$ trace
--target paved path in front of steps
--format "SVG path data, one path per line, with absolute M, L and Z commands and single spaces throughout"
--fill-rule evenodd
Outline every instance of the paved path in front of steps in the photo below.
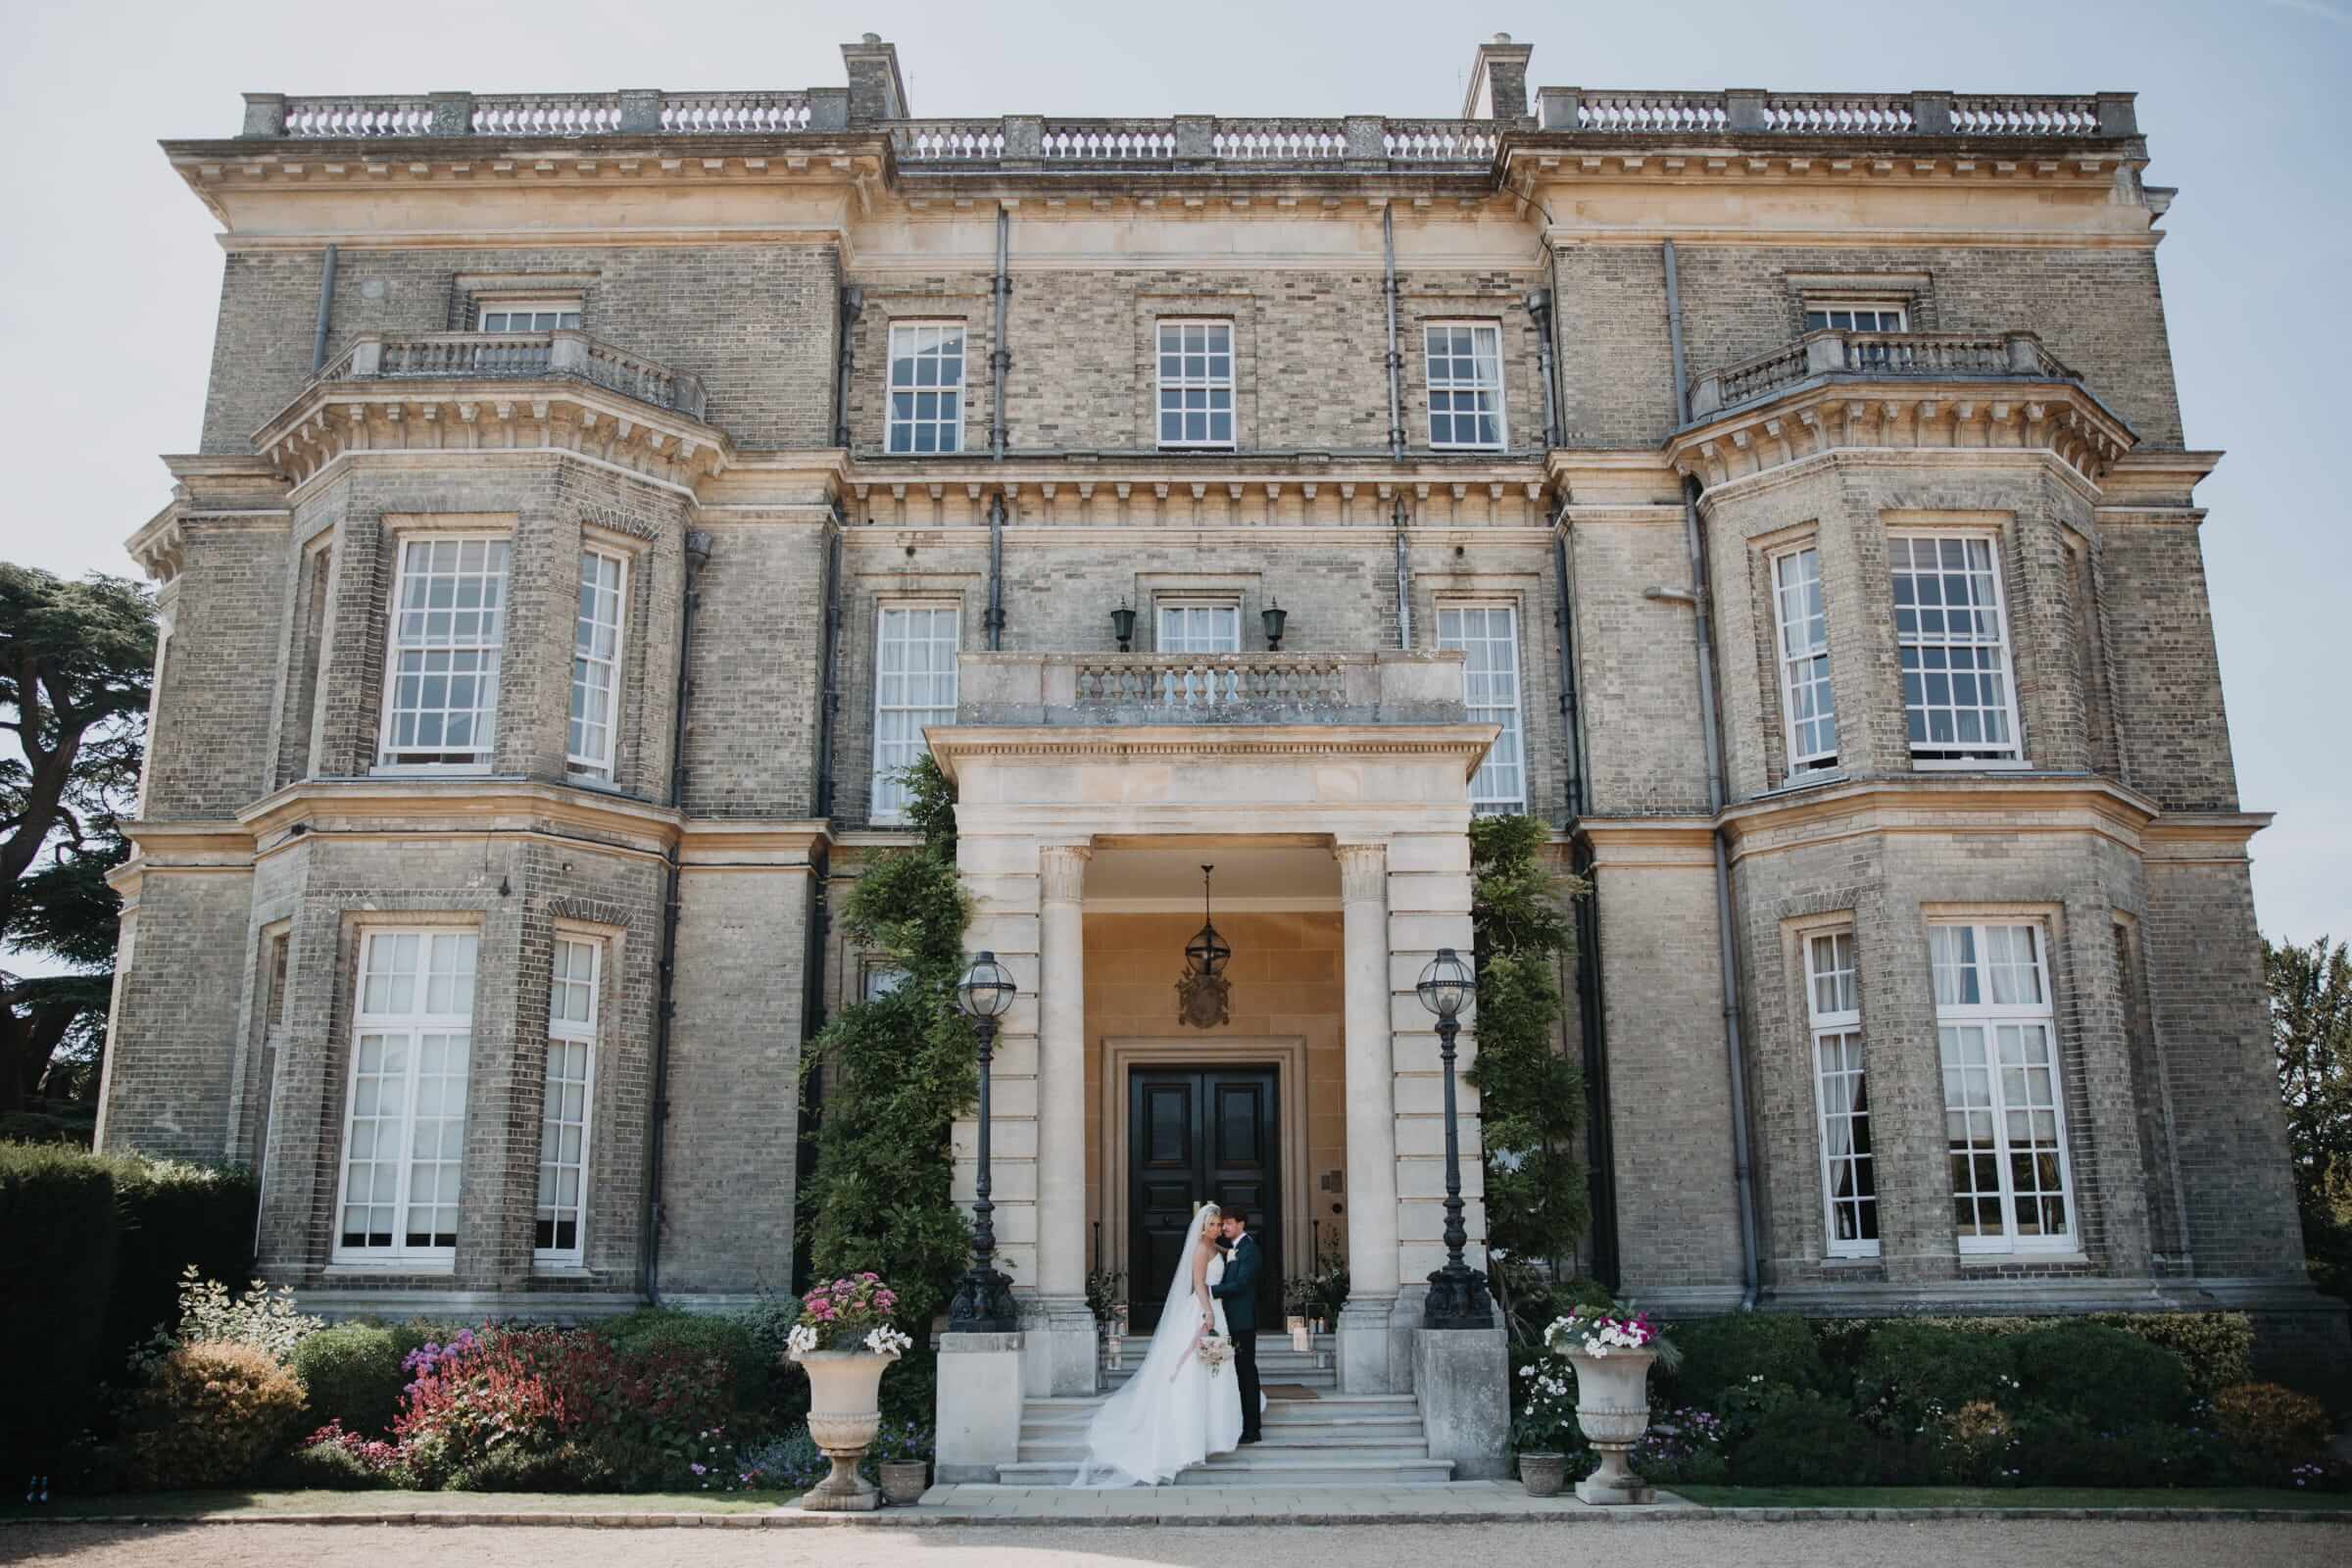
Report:
M 0 1531 L 0 1560 L 53 1568 L 249 1568 L 255 1564 L 297 1564 L 304 1568 L 515 1568 L 519 1564 L 562 1564 L 565 1568 L 1075 1568 L 1082 1563 L 1140 1568 L 1212 1568 L 1280 1563 L 1286 1568 L 1427 1568 L 1434 1563 L 1605 1563 L 1610 1568 L 1680 1568 L 1691 1564 L 1738 1564 L 1747 1568 L 2207 1568 L 2214 1564 L 2261 1563 L 2262 1568 L 2341 1568 L 2352 1543 L 2352 1527 L 2242 1521 L 2204 1523 L 2030 1519 L 1886 1519 L 1772 1524 L 1650 1514 L 1653 1524 L 1604 1524 L 1564 1534 L 1556 1522 L 1340 1525 L 1308 1530 L 1187 1521 L 1152 1526 L 956 1526 L 920 1531 L 843 1528 L 627 1530 L 467 1525 L 423 1529 L 278 1524 L 38 1525 Z
M 1567 1491 L 1552 1498 L 1532 1498 L 1518 1482 L 1478 1481 L 1401 1486 L 1259 1487 L 1192 1485 L 1098 1490 L 1011 1485 L 943 1484 L 929 1488 L 917 1508 L 897 1511 L 900 1517 L 997 1523 L 1008 1520 L 1084 1520 L 1114 1524 L 1183 1523 L 1193 1521 L 1282 1523 L 1458 1519 L 1505 1521 L 1560 1515 L 1657 1514 L 1688 1510 L 1692 1506 L 1665 1492 L 1652 1506 L 1599 1509 L 1579 1501 Z

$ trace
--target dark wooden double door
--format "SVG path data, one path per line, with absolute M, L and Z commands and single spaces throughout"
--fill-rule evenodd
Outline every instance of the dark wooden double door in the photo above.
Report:
M 1274 1068 L 1242 1066 L 1199 1068 L 1132 1067 L 1128 1092 L 1128 1280 L 1132 1332 L 1148 1334 L 1155 1327 L 1174 1273 L 1187 1257 L 1187 1226 L 1194 1207 L 1201 1201 L 1244 1204 L 1262 1258 L 1257 1284 L 1257 1320 L 1261 1330 L 1281 1327 L 1282 1235 L 1279 1206 L 1278 1086 Z

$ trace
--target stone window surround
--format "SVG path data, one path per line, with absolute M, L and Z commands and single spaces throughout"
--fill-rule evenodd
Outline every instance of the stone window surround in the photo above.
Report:
M 847 823 L 895 833 L 903 824 L 871 816 L 871 787 L 875 737 L 872 730 L 881 611 L 887 605 L 915 599 L 955 604 L 959 610 L 959 641 L 965 641 L 980 624 L 985 606 L 986 576 L 983 570 L 909 569 L 906 571 L 871 570 L 853 573 L 844 588 L 839 653 L 839 686 L 844 695 L 836 768 L 836 809 Z
M 1883 1253 L 1879 1238 L 1846 1242 L 1838 1241 L 1833 1214 L 1835 1200 L 1827 1138 L 1828 1106 L 1823 1097 L 1819 1056 L 1820 1037 L 1828 1033 L 1861 1035 L 1864 1059 L 1862 1079 L 1867 1095 L 1869 1043 L 1859 1003 L 1862 980 L 1859 927 L 1855 910 L 1843 909 L 1788 919 L 1783 923 L 1789 970 L 1802 1001 L 1799 1016 L 1806 1053 L 1817 1155 L 1815 1169 L 1820 1188 L 1817 1215 L 1823 1227 L 1817 1255 L 1829 1262 L 1876 1261 Z M 1823 1014 L 1815 1009 L 1812 945 L 1817 938 L 1846 935 L 1852 944 L 1857 1007 L 1851 1013 Z M 1874 1139 L 1872 1205 L 1877 1205 L 1877 1152 Z
M 452 301 L 450 330 L 479 331 L 484 311 L 512 304 L 563 303 L 581 314 L 583 328 L 588 324 L 588 306 L 593 289 L 601 280 L 602 272 L 573 270 L 557 272 L 453 273 L 450 282 Z
M 1504 609 L 1510 613 L 1514 662 L 1515 722 L 1511 729 L 1518 743 L 1520 791 L 1515 803 L 1520 812 L 1529 809 L 1533 797 L 1533 773 L 1527 707 L 1529 682 L 1527 618 L 1520 592 L 1480 592 L 1464 590 L 1440 590 L 1432 595 L 1429 636 L 1431 647 L 1442 648 L 1442 616 L 1446 610 Z M 1502 806 L 1514 804 L 1503 797 L 1481 802 L 1476 795 L 1477 780 L 1474 775 L 1471 785 L 1474 812 L 1479 806 Z M 1483 761 L 1478 772 L 1485 773 Z M 1471 711 L 1487 711 L 1482 707 Z
M 1935 926 L 2033 925 L 2039 932 L 2044 984 L 2051 1033 L 2065 1194 L 2072 1234 L 2058 1243 L 2042 1242 L 1984 1248 L 1963 1247 L 1955 1233 L 1951 1242 L 1964 1278 L 1974 1270 L 1996 1270 L 2020 1264 L 2071 1266 L 2091 1264 L 2094 1249 L 2094 1194 L 2085 1190 L 2081 1172 L 2096 1168 L 2087 1100 L 2087 1073 L 2078 1024 L 2064 1002 L 2073 976 L 2064 907 L 2053 902 L 1952 902 L 1920 905 L 1916 960 L 1930 1005 L 1929 1028 L 1937 1032 L 1927 1043 L 1939 1054 L 1940 1009 L 1935 1008 L 1933 967 L 1926 931 Z M 1951 1197 L 1947 1158 L 1936 1162 L 1930 1190 L 1949 1223 Z M 1939 1121 L 1943 1103 L 1939 1091 L 1936 1107 Z
M 1171 590 L 1155 592 L 1152 600 L 1152 647 L 1153 652 L 1170 652 L 1163 645 L 1165 634 L 1164 616 L 1170 612 L 1204 609 L 1232 611 L 1234 618 L 1234 646 L 1229 652 L 1240 653 L 1244 636 L 1242 596 L 1238 589 L 1230 591 L 1188 592 Z
M 866 674 L 870 700 L 867 706 L 869 724 L 867 732 L 868 817 L 873 826 L 904 827 L 906 821 L 902 811 L 885 812 L 880 795 L 883 783 L 881 760 L 881 639 L 888 612 L 913 610 L 952 611 L 956 616 L 956 653 L 961 656 L 968 620 L 959 593 L 884 592 L 876 596 L 867 645 L 873 661 Z
M 1892 304 L 1904 309 L 1906 331 L 1926 331 L 1938 329 L 1934 307 L 1933 274 L 1925 271 L 1847 272 L 1793 271 L 1783 274 L 1790 341 L 1804 333 L 1806 312 L 1816 309 Z
M 472 1043 L 481 1032 L 480 954 L 485 922 L 477 915 L 462 911 L 368 910 L 347 912 L 350 959 L 338 982 L 348 988 L 338 1032 L 343 1037 L 332 1062 L 332 1083 L 338 1087 L 332 1143 L 322 1152 L 332 1163 L 333 1200 L 327 1223 L 327 1273 L 416 1273 L 445 1275 L 454 1267 L 458 1247 L 410 1249 L 398 1244 L 387 1250 L 345 1248 L 340 1239 L 346 1190 L 359 1036 L 365 1027 L 361 991 L 369 945 L 376 936 L 415 932 L 428 937 L 460 932 L 476 938 L 474 1010 L 468 1019 L 467 1116 L 471 1117 L 475 1061 Z M 413 1100 L 402 1115 L 404 1167 L 414 1133 L 408 1121 L 414 1113 Z M 461 1241 L 465 1222 L 464 1171 L 461 1161 L 459 1215 Z M 406 1203 L 406 1182 L 395 1202 Z

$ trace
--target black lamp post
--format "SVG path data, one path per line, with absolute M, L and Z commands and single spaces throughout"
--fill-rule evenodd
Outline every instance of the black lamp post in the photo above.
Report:
M 1120 653 L 1130 652 L 1135 629 L 1136 612 L 1123 601 L 1121 606 L 1110 612 L 1114 636 Z
M 1486 1275 L 1469 1267 L 1463 1257 L 1468 1239 L 1463 1216 L 1455 1078 L 1458 1014 L 1475 993 L 1475 976 L 1452 949 L 1441 949 L 1419 977 L 1415 992 L 1424 1007 L 1436 1017 L 1444 1071 L 1444 1103 L 1446 1138 L 1446 1220 L 1443 1234 L 1447 1250 L 1447 1262 L 1429 1276 L 1430 1291 L 1425 1302 L 1424 1327 L 1430 1329 L 1487 1329 L 1494 1325 Z
M 1261 612 L 1261 622 L 1270 652 L 1279 652 L 1288 612 L 1276 602 Z
M 979 953 L 956 985 L 956 1004 L 972 1021 L 978 1037 L 979 1089 L 977 1161 L 972 1264 L 960 1279 L 949 1309 L 950 1331 L 964 1333 L 1013 1333 L 1019 1329 L 1009 1277 L 995 1269 L 990 1137 L 990 1086 L 993 1046 L 1001 1017 L 1009 1007 L 1016 993 L 1015 983 L 991 951 Z

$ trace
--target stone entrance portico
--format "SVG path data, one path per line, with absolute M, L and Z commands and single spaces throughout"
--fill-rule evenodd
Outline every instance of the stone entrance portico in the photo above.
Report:
M 1337 1334 L 1339 1388 L 1349 1395 L 1409 1392 L 1424 1278 L 1443 1262 L 1444 1131 L 1436 1035 L 1412 986 L 1437 949 L 1471 949 L 1468 783 L 1497 730 L 1463 720 L 1458 654 L 1220 658 L 1215 696 L 1192 702 L 1166 695 L 1161 661 L 964 654 L 957 723 L 926 730 L 929 746 L 958 789 L 958 864 L 975 908 L 967 944 L 995 951 L 1021 988 L 998 1041 L 991 1135 L 999 1258 L 1021 1298 L 1020 1388 L 1031 1397 L 1093 1394 L 1097 1386 L 1095 1326 L 1085 1300 L 1091 1219 L 1126 1202 L 1109 1166 L 1122 1116 L 1117 1075 L 1134 1053 L 1091 1025 L 1086 1005 L 1090 872 L 1122 863 L 1122 888 L 1161 891 L 1171 910 L 1200 896 L 1196 862 L 1216 862 L 1245 886 L 1248 867 L 1322 865 L 1320 881 L 1297 888 L 1297 907 L 1339 907 L 1341 1081 L 1298 1084 L 1336 1093 L 1344 1128 L 1343 1234 L 1351 1289 Z M 1464 1190 L 1474 1263 L 1484 1232 L 1475 1092 L 1461 1090 Z M 1166 1012 L 1155 1061 L 1184 1049 L 1173 988 L 1182 954 L 1172 944 L 1165 959 Z M 975 1125 L 956 1127 L 958 1198 L 973 1198 Z M 1217 1035 L 1201 1035 L 1217 1058 L 1277 1056 Z M 1090 1058 L 1103 1099 L 1095 1140 L 1088 1137 Z M 1185 882 L 1151 880 L 1179 862 L 1195 873 Z

